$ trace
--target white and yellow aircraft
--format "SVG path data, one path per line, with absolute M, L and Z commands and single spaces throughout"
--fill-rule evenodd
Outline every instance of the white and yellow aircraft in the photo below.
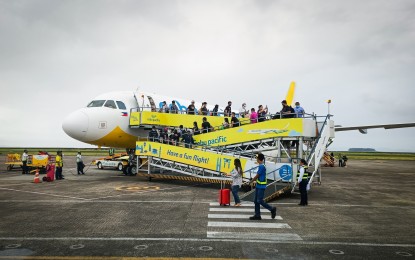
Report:
M 131 148 L 135 148 L 135 143 L 139 137 L 148 137 L 148 131 L 141 128 L 130 128 L 129 123 L 130 113 L 137 111 L 158 111 L 161 107 L 164 100 L 168 105 L 174 100 L 179 110 L 184 112 L 192 101 L 184 99 L 164 96 L 151 93 L 140 92 L 138 93 L 126 91 L 120 91 L 118 92 L 111 92 L 100 95 L 93 99 L 86 107 L 76 110 L 65 118 L 63 122 L 62 127 L 65 133 L 76 140 L 101 147 Z M 201 108 L 202 102 L 195 102 L 195 109 Z M 205 106 L 212 112 L 214 105 L 209 105 Z M 224 108 L 220 106 L 218 112 L 223 112 Z
M 161 107 L 164 100 L 168 105 L 174 100 L 180 111 L 186 111 L 187 107 L 191 102 L 190 100 L 159 95 L 151 93 L 127 91 L 120 91 L 118 92 L 112 92 L 100 95 L 95 98 L 85 107 L 75 111 L 65 118 L 62 126 L 65 133 L 76 140 L 101 147 L 131 148 L 135 148 L 135 144 L 139 137 L 147 137 L 148 130 L 141 128 L 130 128 L 129 123 L 130 113 L 137 111 L 158 111 Z M 387 129 L 407 127 L 414 127 L 415 123 L 407 123 L 403 124 L 393 124 L 345 127 L 335 126 L 335 131 L 339 131 L 358 130 L 362 133 L 367 133 L 367 129 L 374 128 L 383 128 Z M 292 103 L 296 83 L 292 82 L 288 91 L 286 100 L 288 104 Z M 202 102 L 195 102 L 196 109 L 200 108 Z M 215 105 L 206 105 L 210 112 Z M 223 112 L 224 108 L 219 106 L 219 112 Z

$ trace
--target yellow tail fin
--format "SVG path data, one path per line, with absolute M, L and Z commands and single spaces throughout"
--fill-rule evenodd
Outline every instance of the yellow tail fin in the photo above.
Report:
M 296 85 L 294 81 L 292 81 L 288 90 L 287 95 L 285 100 L 287 101 L 287 105 L 291 106 L 293 101 L 295 90 L 295 85 Z

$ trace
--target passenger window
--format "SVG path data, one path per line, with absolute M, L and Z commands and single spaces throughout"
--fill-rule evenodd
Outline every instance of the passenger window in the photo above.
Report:
M 126 108 L 125 104 L 121 101 L 116 101 L 117 104 L 119 109 L 124 110 L 126 110 Z
M 105 102 L 105 100 L 93 100 L 95 101 L 91 101 L 87 106 L 88 107 L 102 107 Z
M 117 108 L 114 101 L 112 100 L 107 100 L 104 106 L 107 107 L 114 109 L 116 109 Z

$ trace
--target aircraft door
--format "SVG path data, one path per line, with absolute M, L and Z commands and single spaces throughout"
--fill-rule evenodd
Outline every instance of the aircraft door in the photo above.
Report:
M 153 112 L 157 112 L 156 106 L 154 101 L 152 97 L 148 96 L 147 96 L 150 103 L 151 111 Z

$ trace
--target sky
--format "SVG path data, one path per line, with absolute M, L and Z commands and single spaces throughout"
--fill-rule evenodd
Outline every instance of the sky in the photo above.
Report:
M 117 90 L 133 91 L 137 89 L 156 93 L 226 105 L 229 99 L 237 109 L 245 101 L 249 107 L 256 107 L 260 104 L 268 105 L 270 112 L 278 112 L 291 81 L 297 84 L 295 100 L 300 102 L 306 112 L 324 116 L 329 112 L 326 100 L 331 99 L 330 110 L 336 125 L 348 126 L 415 122 L 415 2 L 411 0 L 348 0 L 311 0 L 307 1 L 285 0 L 260 0 L 256 1 L 238 0 L 178 0 L 59 0 L 0 0 L 0 147 L 93 147 L 68 137 L 62 130 L 62 121 L 68 114 L 87 105 L 96 95 Z M 415 152 L 415 128 L 391 130 L 371 129 L 366 136 L 356 131 L 338 132 L 330 150 L 346 150 L 350 148 L 373 148 L 379 151 L 392 151 Z

